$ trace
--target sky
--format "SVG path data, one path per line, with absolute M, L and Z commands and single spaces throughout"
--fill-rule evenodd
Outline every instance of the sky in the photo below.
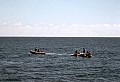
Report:
M 0 37 L 15 36 L 20 37 L 24 36 L 29 37 L 120 37 L 120 0 L 0 0 Z

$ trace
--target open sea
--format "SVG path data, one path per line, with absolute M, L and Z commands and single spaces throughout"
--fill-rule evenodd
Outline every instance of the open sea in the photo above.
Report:
M 0 40 L 0 82 L 120 82 L 120 38 L 103 38 L 93 37 L 95 38 L 89 37 L 90 38 L 80 37 L 69 38 L 65 37 L 66 38 L 61 37 L 57 38 L 47 37 L 33 37 L 35 38 L 29 37 L 30 38 L 24 37 L 1 37 Z M 76 57 L 70 55 L 75 52 L 73 51 L 78 50 L 82 51 L 82 48 L 84 48 L 92 53 L 93 56 L 90 58 Z M 30 50 L 34 50 L 35 47 L 40 48 L 41 50 L 46 52 L 46 54 L 45 55 L 35 54 L 30 54 Z

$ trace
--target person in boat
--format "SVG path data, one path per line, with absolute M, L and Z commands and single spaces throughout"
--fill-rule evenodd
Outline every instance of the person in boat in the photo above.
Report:
M 38 49 L 37 52 L 40 52 L 40 49 Z
M 37 46 L 35 49 L 35 52 L 37 52 L 38 48 L 37 50 Z
M 77 51 L 76 49 L 75 53 L 79 52 Z
M 86 57 L 90 57 L 91 55 L 91 54 L 88 50 L 86 53 Z
M 74 54 L 76 57 L 79 53 L 80 55 L 80 52 L 76 50 L 74 53 Z
M 85 49 L 83 47 L 83 53 L 85 53 Z
M 75 50 L 74 55 L 77 56 L 77 52 L 79 51 Z

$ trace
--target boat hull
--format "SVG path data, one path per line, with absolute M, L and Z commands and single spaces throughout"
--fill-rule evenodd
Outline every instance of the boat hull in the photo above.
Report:
M 33 54 L 47 54 L 44 52 L 36 52 L 31 50 L 30 53 Z

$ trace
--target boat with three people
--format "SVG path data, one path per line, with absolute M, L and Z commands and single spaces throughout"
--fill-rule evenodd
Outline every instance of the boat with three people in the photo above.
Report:
M 92 57 L 92 53 L 91 55 L 90 51 L 85 51 L 84 47 L 83 50 L 83 52 L 81 52 L 77 50 L 70 56 L 76 56 L 85 57 L 89 58 Z

